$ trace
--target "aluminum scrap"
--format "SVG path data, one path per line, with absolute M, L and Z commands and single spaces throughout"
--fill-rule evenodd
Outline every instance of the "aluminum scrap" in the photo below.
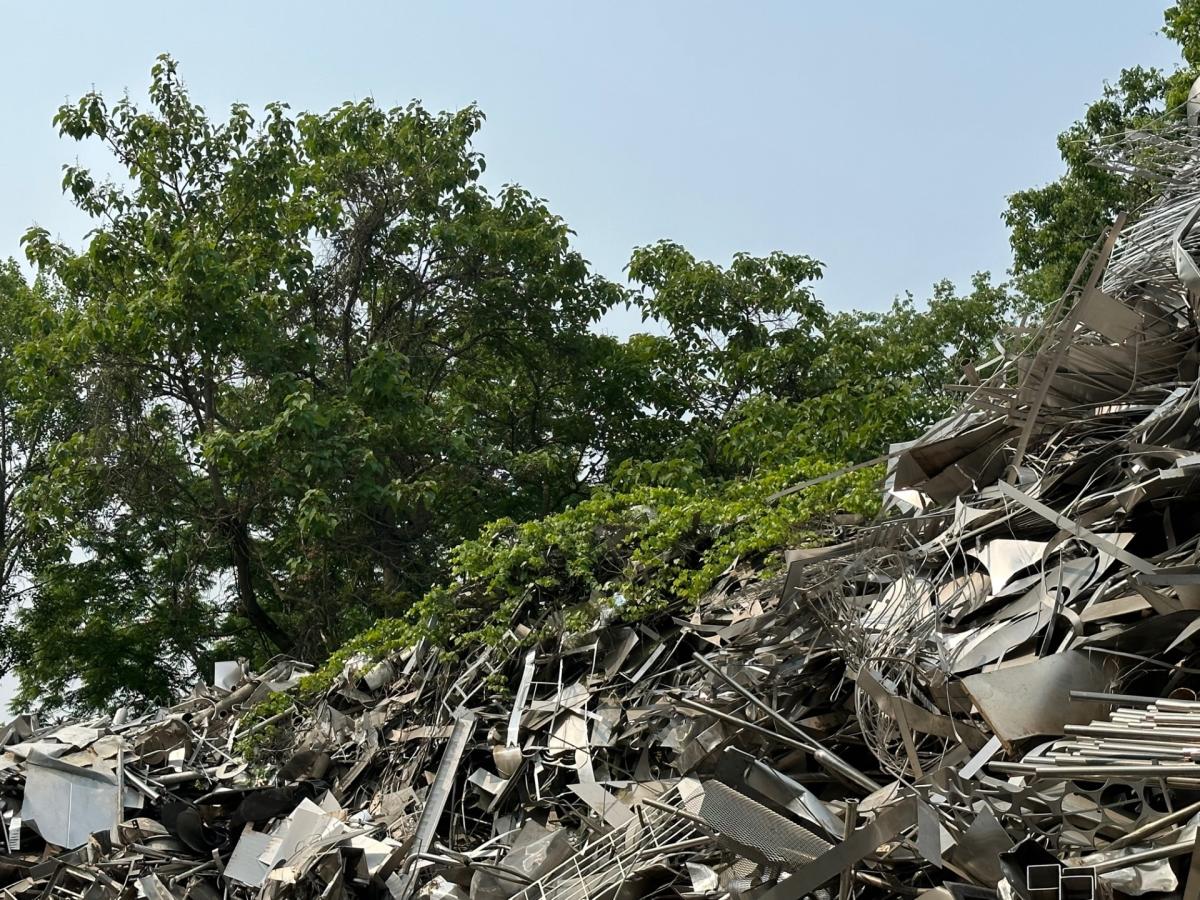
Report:
M 287 660 L 256 676 L 239 662 L 219 663 L 212 683 L 162 711 L 46 726 L 20 716 L 0 732 L 1 881 L 4 898 L 376 898 L 450 900 L 767 897 L 1081 898 L 1172 892 L 1200 898 L 1200 572 L 1200 265 L 1200 139 L 1193 130 L 1168 130 L 1106 146 L 1102 165 L 1159 183 L 1160 199 L 1113 226 L 1082 262 L 1076 282 L 1035 328 L 1014 331 L 1000 356 L 974 367 L 961 409 L 917 440 L 891 448 L 883 514 L 871 523 L 830 522 L 827 546 L 789 551 L 783 571 L 734 566 L 693 609 L 674 608 L 638 622 L 598 621 L 590 632 L 535 640 L 539 623 L 516 624 L 506 643 L 457 662 L 424 643 L 384 659 L 355 658 L 318 699 L 296 690 L 305 667 Z M 265 720 L 254 714 L 258 701 L 282 693 L 293 702 Z M 257 736 L 253 760 L 240 753 Z

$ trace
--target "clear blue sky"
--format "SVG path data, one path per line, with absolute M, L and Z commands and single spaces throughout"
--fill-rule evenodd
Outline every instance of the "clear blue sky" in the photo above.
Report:
M 1013 0 L 999 4 L 881 0 L 753 3 L 664 2 L 526 3 L 213 2 L 183 4 L 156 2 L 6 4 L 0 76 L 4 145 L 0 179 L 0 255 L 18 254 L 18 236 L 33 222 L 77 243 L 84 225 L 59 192 L 60 167 L 82 151 L 56 136 L 49 121 L 58 104 L 94 86 L 106 93 L 144 95 L 150 65 L 159 52 L 173 53 L 193 94 L 215 115 L 238 99 L 257 107 L 278 98 L 298 109 L 325 109 L 343 100 L 371 96 L 387 106 L 417 98 L 438 109 L 479 102 L 489 118 L 479 142 L 492 184 L 517 181 L 542 197 L 578 232 L 578 246 L 602 273 L 619 278 L 631 247 L 661 238 L 676 239 L 701 256 L 724 262 L 737 250 L 805 252 L 829 264 L 821 295 L 831 307 L 881 307 L 906 289 L 923 298 L 943 275 L 962 283 L 978 268 L 1004 273 L 1010 260 L 1001 215 L 1007 193 L 1052 179 L 1061 170 L 1053 138 L 1126 64 L 1172 65 L 1175 48 L 1157 33 L 1165 0 Z M 638 323 L 618 317 L 607 324 L 622 333 Z

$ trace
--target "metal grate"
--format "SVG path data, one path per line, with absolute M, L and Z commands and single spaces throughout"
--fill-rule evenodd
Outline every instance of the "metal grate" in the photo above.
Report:
M 833 846 L 810 831 L 719 781 L 711 780 L 704 783 L 704 798 L 699 815 L 724 837 L 737 844 L 739 850 L 749 851 L 768 860 L 792 869 L 812 861 Z
M 638 807 L 638 814 L 623 825 L 586 844 L 573 856 L 515 895 L 513 900 L 597 900 L 602 897 L 610 897 L 634 875 L 668 854 L 679 851 L 672 849 L 702 834 L 687 818 L 663 810 L 644 806 Z M 661 803 L 671 805 L 687 813 L 689 803 L 701 792 L 699 783 L 691 779 L 684 779 L 660 798 Z

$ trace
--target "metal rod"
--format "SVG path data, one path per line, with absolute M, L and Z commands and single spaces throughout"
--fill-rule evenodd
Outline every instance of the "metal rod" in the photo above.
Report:
M 642 800 L 643 804 L 687 821 L 700 828 L 710 835 L 717 833 L 706 820 L 683 809 L 659 802 L 653 799 L 647 798 Z
M 677 701 L 679 705 L 710 715 L 718 719 L 734 725 L 752 730 L 792 748 L 811 753 L 812 747 L 786 735 L 782 735 L 775 731 L 733 715 L 716 709 L 699 701 L 686 697 L 678 697 Z
M 1200 746 L 1200 732 L 1187 731 L 1172 729 L 1147 727 L 1141 730 L 1137 730 L 1127 727 L 1103 725 L 1068 725 L 1063 726 L 1066 734 L 1102 737 L 1119 737 L 1126 740 L 1143 741 L 1162 741 L 1169 738 L 1171 743 L 1184 743 L 1194 741 Z
M 988 763 L 988 768 L 1002 774 L 1019 775 L 1034 774 L 1037 768 L 1034 764 L 1025 763 L 998 761 Z
M 1167 814 L 1127 833 L 1109 844 L 1105 850 L 1114 850 L 1137 843 L 1179 822 L 1184 821 L 1200 811 L 1200 800 Z
M 1161 698 L 1145 696 L 1117 694 L 1076 690 L 1072 690 L 1068 693 L 1071 700 L 1091 701 L 1115 704 L 1142 705 L 1153 705 L 1159 703 Z
M 1195 846 L 1195 840 L 1188 840 L 1136 853 L 1126 855 L 1115 859 L 1097 863 L 1093 867 L 1097 875 L 1143 863 L 1183 855 L 1192 851 Z
M 857 824 L 858 812 L 858 799 L 848 798 L 846 804 L 843 837 L 843 841 L 849 840 L 853 835 Z M 854 877 L 854 866 L 848 866 L 841 872 L 839 887 L 839 900 L 850 900 L 852 894 Z
M 805 732 L 728 675 L 719 669 L 700 653 L 694 652 L 692 657 L 711 673 L 719 678 L 741 696 L 810 746 L 807 748 L 818 762 L 838 774 L 870 792 L 881 789 L 882 786 L 826 748 Z
M 1131 764 L 1127 765 L 1077 765 L 1039 766 L 1035 767 L 1034 774 L 1040 777 L 1089 778 L 1101 775 L 1134 776 L 1148 778 L 1195 775 L 1200 777 L 1200 765 L 1158 765 Z

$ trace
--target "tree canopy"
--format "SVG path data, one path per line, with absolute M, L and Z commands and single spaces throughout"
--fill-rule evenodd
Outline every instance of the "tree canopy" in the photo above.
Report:
M 946 407 L 941 387 L 992 338 L 1011 307 L 1008 293 L 981 274 L 964 296 L 942 283 L 925 306 L 906 296 L 884 313 L 830 312 L 817 298 L 822 263 L 799 254 L 737 255 L 726 265 L 704 261 L 669 240 L 633 250 L 624 284 L 596 274 L 574 246 L 569 226 L 520 186 L 487 187 L 473 139 L 484 121 L 480 110 L 383 109 L 370 100 L 299 115 L 276 103 L 257 115 L 241 104 L 215 119 L 191 99 L 172 59 L 163 56 L 153 67 L 148 106 L 88 93 L 54 118 L 62 135 L 106 147 L 114 170 L 106 177 L 78 166 L 65 167 L 63 190 L 95 223 L 82 248 L 67 247 L 36 227 L 24 239 L 40 280 L 31 287 L 11 265 L 0 280 L 0 321 L 12 346 L 0 368 L 0 432 L 6 454 L 0 528 L 7 622 L 3 651 L 28 703 L 86 709 L 167 697 L 230 654 L 260 659 L 282 652 L 317 660 L 378 619 L 423 617 L 460 583 L 514 564 L 525 550 L 486 559 L 519 527 L 553 557 L 560 533 L 671 506 L 656 529 L 634 529 L 628 542 L 669 558 L 685 543 L 701 555 L 700 576 L 653 578 L 646 606 L 690 595 L 733 555 L 765 552 L 822 513 L 863 507 L 863 479 L 825 490 L 819 503 L 800 497 L 746 532 L 747 505 L 801 474 L 871 459 L 891 440 L 912 436 Z M 622 303 L 640 312 L 647 331 L 620 340 L 596 330 L 601 315 Z M 512 599 L 483 593 L 452 619 L 463 633 L 481 629 Z M 599 557 L 579 544 L 573 570 Z M 592 571 L 584 595 L 606 582 Z M 559 602 L 581 599 L 563 586 Z
M 1087 107 L 1082 117 L 1058 136 L 1058 148 L 1065 164 L 1065 173 L 1049 184 L 1016 192 L 1009 197 L 1004 219 L 1010 230 L 1014 274 L 1021 291 L 1034 301 L 1049 302 L 1063 294 L 1080 259 L 1119 212 L 1134 213 L 1149 197 L 1149 186 L 1093 165 L 1098 148 L 1108 138 L 1137 130 L 1151 131 L 1157 127 L 1184 119 L 1187 95 L 1200 70 L 1200 0 L 1181 0 L 1165 10 L 1163 33 L 1179 45 L 1182 61 L 1169 73 L 1137 65 L 1122 69 L 1114 82 L 1104 85 L 1101 97 Z

